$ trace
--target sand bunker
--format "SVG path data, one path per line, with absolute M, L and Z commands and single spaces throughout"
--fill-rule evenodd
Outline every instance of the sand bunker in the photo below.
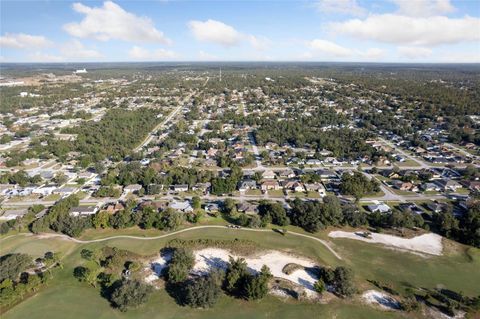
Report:
M 334 238 L 348 238 L 373 243 L 380 243 L 388 246 L 434 255 L 442 255 L 442 237 L 436 234 L 430 233 L 410 238 L 404 238 L 391 235 L 372 233 L 369 239 L 361 235 L 363 234 L 359 232 L 331 231 L 328 236 Z
M 269 266 L 271 272 L 274 277 L 282 278 L 299 285 L 303 287 L 308 295 L 316 295 L 312 287 L 318 278 L 312 270 L 299 269 L 288 275 L 282 272 L 283 267 L 290 263 L 295 263 L 307 268 L 311 268 L 315 267 L 315 263 L 309 260 L 278 251 L 267 251 L 257 255 L 247 257 L 233 254 L 227 250 L 216 248 L 206 248 L 200 250 L 194 251 L 195 260 L 195 264 L 192 272 L 198 274 L 204 274 L 215 268 L 220 269 L 226 269 L 229 260 L 229 256 L 236 258 L 241 257 L 245 259 L 249 269 L 252 273 L 259 272 L 263 265 Z M 167 264 L 170 256 L 162 256 L 152 262 L 151 267 L 152 272 L 158 277 Z M 145 280 L 150 282 L 156 279 L 149 274 Z
M 391 310 L 395 310 L 400 309 L 400 305 L 398 301 L 397 301 L 392 297 L 387 294 L 374 290 L 368 290 L 362 294 L 362 297 L 367 303 L 377 305 L 384 309 Z

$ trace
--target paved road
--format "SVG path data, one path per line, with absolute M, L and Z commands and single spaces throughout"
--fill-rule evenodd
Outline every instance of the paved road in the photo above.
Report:
M 140 145 L 139 145 L 132 151 L 136 152 L 140 151 L 143 147 L 149 144 L 154 137 L 153 134 L 154 133 L 158 131 L 174 118 L 180 111 L 184 106 L 186 102 L 188 102 L 193 95 L 195 93 L 191 93 L 181 102 L 179 103 L 178 107 L 173 110 L 167 117 L 167 118 L 152 129 L 152 130 Z
M 410 155 L 400 148 L 394 144 L 390 141 L 388 141 L 383 138 L 379 137 L 380 140 L 387 145 L 393 148 L 397 152 L 409 159 L 416 162 L 421 168 L 431 168 L 431 166 L 426 163 L 425 162 L 414 157 Z
M 463 154 L 464 156 L 472 158 L 476 160 L 479 160 L 480 157 L 470 153 L 465 150 L 458 147 L 452 144 L 448 143 L 443 143 L 446 144 L 444 145 L 453 149 L 459 153 Z
M 255 156 L 256 162 L 256 168 L 255 166 L 254 170 L 265 170 L 265 168 L 262 163 L 259 151 L 256 143 L 255 138 L 252 132 L 249 132 L 249 139 L 252 146 L 252 150 Z
M 46 233 L 35 235 L 28 233 L 20 234 L 6 237 L 2 240 L 15 236 L 23 235 L 24 236 L 30 236 L 40 238 L 61 238 L 80 244 L 85 244 L 102 242 L 107 241 L 114 239 L 122 239 L 145 240 L 155 240 L 164 238 L 185 232 L 201 229 L 215 228 L 219 229 L 239 231 L 264 232 L 274 232 L 270 229 L 254 229 L 246 228 L 232 229 L 225 226 L 209 225 L 204 225 L 202 226 L 196 226 L 172 232 L 167 234 L 156 236 L 149 237 L 145 237 L 126 235 L 119 235 L 96 239 L 88 240 L 82 240 L 78 239 L 62 234 L 50 233 Z M 332 253 L 337 259 L 342 260 L 342 257 L 331 247 L 329 242 L 313 236 L 290 231 L 288 231 L 286 236 L 290 235 L 307 238 L 316 241 L 320 243 Z

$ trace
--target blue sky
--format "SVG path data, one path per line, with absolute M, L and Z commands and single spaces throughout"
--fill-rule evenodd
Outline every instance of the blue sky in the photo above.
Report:
M 0 62 L 59 62 L 82 61 L 312 61 L 417 62 L 480 62 L 480 0 L 455 1 L 451 0 L 386 0 L 380 1 L 344 0 L 288 1 L 165 1 L 15 1 L 1 0 Z

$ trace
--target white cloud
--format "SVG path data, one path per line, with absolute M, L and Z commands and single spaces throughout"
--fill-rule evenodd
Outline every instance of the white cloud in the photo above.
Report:
M 385 51 L 381 49 L 377 48 L 369 48 L 364 52 L 360 51 L 356 51 L 357 55 L 366 60 L 373 60 L 382 59 L 384 56 L 385 58 Z
M 350 49 L 339 45 L 333 42 L 325 40 L 320 39 L 316 39 L 311 41 L 306 45 L 313 51 L 317 54 L 322 54 L 326 55 L 330 57 L 347 57 L 353 55 L 353 51 Z
M 170 50 L 163 49 L 149 50 L 138 46 L 134 46 L 129 50 L 128 54 L 130 58 L 137 60 L 141 60 L 145 61 L 150 60 L 163 60 L 176 58 L 178 57 L 176 53 Z
M 62 55 L 66 58 L 71 59 L 92 59 L 103 58 L 102 54 L 95 50 L 91 49 L 87 49 L 80 41 L 76 40 L 71 40 L 73 41 L 68 42 L 61 46 L 60 51 Z
M 198 53 L 198 58 L 201 60 L 205 61 L 218 60 L 218 57 L 212 54 L 206 52 L 202 50 L 201 49 Z
M 20 49 L 31 49 L 47 47 L 53 43 L 44 36 L 38 36 L 21 33 L 14 34 L 6 33 L 5 35 L 0 37 L 0 47 L 6 47 Z
M 254 48 L 259 51 L 267 50 L 271 44 L 271 42 L 268 38 L 261 36 L 257 36 L 249 35 L 248 38 L 249 41 L 253 48 Z
M 475 41 L 480 41 L 480 19 L 467 16 L 463 18 L 453 19 L 447 17 L 439 16 L 424 18 L 410 17 L 393 14 L 384 14 L 382 15 L 371 15 L 367 18 L 363 20 L 357 19 L 352 19 L 345 22 L 335 23 L 331 23 L 326 26 L 331 30 L 340 33 L 349 35 L 357 38 L 397 44 L 426 46 Z
M 249 43 L 251 47 L 258 51 L 262 51 L 267 49 L 271 46 L 271 41 L 267 37 L 248 34 L 246 34 L 236 30 L 235 28 L 220 21 L 209 19 L 210 20 L 202 21 L 192 20 L 187 24 L 193 35 L 198 41 L 216 44 L 226 47 L 230 47 L 239 45 L 245 42 Z
M 305 44 L 309 50 L 301 55 L 299 59 L 308 59 L 306 60 L 315 59 L 345 61 L 354 61 L 359 60 L 366 61 L 379 60 L 385 57 L 385 50 L 378 48 L 370 48 L 364 51 L 361 50 L 348 48 L 327 40 L 319 39 L 315 39 Z
M 356 16 L 363 16 L 368 12 L 358 4 L 356 0 L 319 0 L 315 5 L 318 10 L 323 13 L 337 13 Z
M 455 7 L 450 3 L 450 0 L 392 0 L 398 7 L 398 13 L 403 15 L 410 16 L 426 17 L 447 14 L 455 11 Z
M 31 62 L 64 62 L 65 60 L 65 58 L 61 56 L 48 54 L 41 52 L 37 52 L 28 55 L 28 60 Z
M 188 26 L 196 39 L 202 42 L 208 42 L 218 44 L 225 46 L 232 46 L 236 45 L 240 43 L 243 37 L 243 35 L 231 26 L 219 21 L 209 19 L 209 20 L 202 22 L 203 21 L 194 20 L 189 22 Z
M 123 8 L 111 1 L 107 1 L 103 3 L 103 7 L 89 7 L 79 3 L 73 3 L 73 8 L 76 12 L 86 15 L 80 23 L 73 22 L 62 26 L 67 32 L 73 36 L 81 38 L 92 38 L 103 41 L 115 39 L 137 43 L 157 43 L 168 44 L 172 41 L 165 37 L 164 33 L 155 28 L 153 21 L 146 17 L 140 17 L 124 10 Z
M 432 54 L 432 50 L 428 48 L 422 47 L 418 47 L 402 46 L 397 49 L 400 56 L 404 57 L 408 59 L 418 59 L 427 58 L 431 56 Z

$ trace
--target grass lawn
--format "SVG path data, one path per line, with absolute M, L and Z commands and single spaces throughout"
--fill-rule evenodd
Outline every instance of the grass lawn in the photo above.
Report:
M 392 187 L 390 188 L 395 194 L 400 195 L 411 196 L 415 196 L 416 194 L 415 192 L 409 191 L 400 190 Z
M 267 194 L 271 197 L 284 197 L 285 195 L 283 191 L 284 190 L 269 190 Z
M 60 199 L 61 197 L 61 195 L 59 194 L 51 194 L 47 196 L 42 199 L 44 201 L 56 201 Z
M 102 298 L 97 290 L 84 283 L 79 283 L 69 274 L 61 275 L 63 278 L 55 278 L 45 290 L 41 291 L 38 295 L 23 302 L 5 314 L 1 319 L 19 319 L 30 318 L 63 319 L 93 318 L 144 319 L 160 318 L 164 319 L 177 318 L 207 319 L 226 318 L 239 319 L 262 318 L 355 318 L 363 319 L 390 318 L 402 318 L 399 314 L 383 312 L 357 304 L 355 305 L 345 304 L 341 301 L 326 305 L 292 302 L 285 302 L 270 296 L 259 302 L 248 302 L 223 296 L 212 309 L 193 309 L 189 307 L 179 307 L 169 295 L 163 291 L 158 291 L 154 293 L 147 304 L 139 308 L 123 313 L 110 307 L 108 301 Z
M 248 196 L 260 196 L 262 195 L 262 191 L 257 189 L 253 190 L 249 190 L 245 191 L 245 195 Z
M 395 162 L 394 164 L 400 167 L 418 167 L 420 166 L 416 161 L 409 159 L 407 159 L 403 162 Z
M 292 192 L 288 194 L 291 195 L 289 196 L 296 198 L 305 198 L 307 195 L 303 192 Z
M 39 197 L 39 195 L 33 194 L 25 196 L 16 196 L 12 197 L 7 201 L 10 202 L 15 202 L 30 201 L 37 200 Z
M 422 257 L 414 254 L 392 250 L 379 245 L 346 239 L 328 239 L 328 229 L 312 235 L 333 242 L 333 247 L 344 259 L 337 260 L 324 246 L 313 240 L 288 234 L 284 236 L 274 232 L 254 232 L 223 228 L 193 230 L 156 240 L 114 239 L 103 242 L 80 244 L 57 238 L 48 238 L 40 239 L 25 235 L 0 239 L 0 253 L 21 252 L 39 256 L 48 251 L 62 251 L 64 268 L 55 270 L 54 279 L 35 296 L 24 301 L 3 315 L 1 319 L 31 318 L 66 319 L 95 318 L 227 318 L 401 318 L 405 318 L 400 312 L 384 312 L 361 304 L 358 297 L 350 301 L 337 299 L 327 304 L 305 303 L 291 300 L 283 301 L 274 297 L 268 297 L 260 301 L 247 302 L 224 296 L 213 309 L 200 310 L 177 306 L 173 299 L 162 290 L 154 292 L 148 304 L 138 309 L 122 313 L 111 308 L 106 300 L 100 296 L 99 291 L 75 280 L 72 275 L 73 268 L 81 262 L 79 253 L 82 248 L 99 248 L 106 245 L 127 249 L 143 255 L 154 255 L 168 241 L 174 238 L 189 239 L 205 238 L 218 239 L 248 239 L 254 241 L 260 248 L 285 250 L 309 257 L 321 265 L 339 266 L 346 265 L 354 269 L 357 283 L 360 291 L 373 288 L 366 280 L 372 279 L 391 283 L 393 288 L 401 291 L 410 285 L 433 288 L 440 285 L 472 296 L 480 294 L 480 270 L 480 250 L 447 242 L 455 248 L 448 248 L 445 256 L 435 257 Z M 150 235 L 163 234 L 156 230 L 143 231 L 135 228 L 119 231 L 107 230 L 86 232 L 81 238 L 98 238 L 112 235 L 144 233 Z M 307 234 L 297 227 L 287 226 L 288 230 Z M 418 313 L 415 317 L 421 317 Z
M 462 188 L 457 189 L 454 193 L 463 195 L 467 195 L 471 193 L 470 192 L 469 189 L 465 188 L 462 187 Z

